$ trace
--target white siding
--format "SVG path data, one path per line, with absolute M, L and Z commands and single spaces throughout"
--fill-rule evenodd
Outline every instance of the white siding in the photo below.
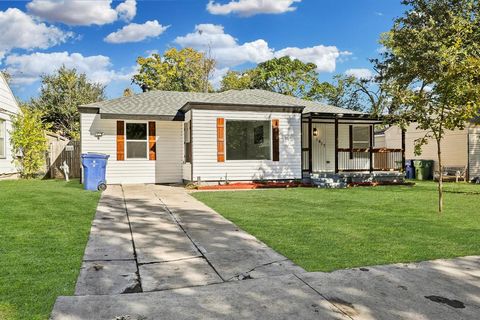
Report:
M 467 159 L 468 153 L 468 129 L 463 130 L 446 131 L 445 136 L 442 142 L 442 161 L 445 166 L 466 166 L 468 161 Z M 437 149 L 436 141 L 433 139 L 428 139 L 428 143 L 422 147 L 422 155 L 415 155 L 414 150 L 415 140 L 423 138 L 428 131 L 417 129 L 415 124 L 412 124 L 407 128 L 405 140 L 405 149 L 406 159 L 419 159 L 434 160 L 434 170 L 438 170 Z M 385 135 L 386 148 L 401 148 L 401 131 L 399 127 L 394 126 L 386 130 Z
M 6 127 L 5 147 L 6 149 L 6 158 L 0 158 L 0 177 L 5 174 L 7 175 L 16 173 L 17 171 L 13 162 L 12 150 L 10 143 L 10 131 L 12 130 L 11 115 L 19 113 L 19 107 L 7 83 L 1 74 L 0 77 L 0 119 L 5 121 Z
M 480 177 L 480 132 L 476 133 L 470 133 L 469 136 L 469 175 L 470 179 L 477 178 L 475 177 Z
M 301 115 L 289 113 L 254 112 L 198 110 L 192 110 L 193 124 L 193 181 L 200 177 L 202 181 L 214 181 L 223 180 L 227 175 L 229 180 L 284 179 L 301 179 Z M 216 118 L 243 120 L 266 120 L 279 119 L 280 125 L 280 161 L 276 162 L 269 160 L 241 160 L 217 162 L 217 133 Z
M 157 161 L 131 159 L 123 161 L 116 161 L 116 120 L 108 119 L 101 119 L 99 114 L 87 114 L 85 113 L 81 115 L 81 137 L 82 153 L 92 152 L 109 154 L 110 156 L 107 167 L 107 183 L 111 184 L 130 183 L 174 183 L 181 182 L 182 178 L 182 156 L 183 152 L 182 135 L 182 122 L 164 121 L 156 121 L 157 157 Z M 99 131 L 105 134 L 99 139 L 94 136 Z

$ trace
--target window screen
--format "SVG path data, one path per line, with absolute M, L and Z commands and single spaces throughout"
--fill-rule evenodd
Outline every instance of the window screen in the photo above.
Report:
M 226 120 L 226 156 L 227 160 L 271 160 L 271 126 L 270 121 L 256 121 L 234 120 Z
M 362 148 L 362 149 L 371 147 L 370 146 L 370 128 L 366 126 L 354 126 L 353 129 L 353 148 Z
M 147 123 L 126 123 L 126 141 L 127 155 L 127 159 L 147 159 L 148 136 L 147 133 Z

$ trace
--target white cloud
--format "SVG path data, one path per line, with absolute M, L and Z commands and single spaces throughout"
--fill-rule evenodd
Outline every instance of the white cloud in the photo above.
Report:
M 318 46 L 303 48 L 291 47 L 279 50 L 275 53 L 275 57 L 289 56 L 292 58 L 297 59 L 305 63 L 316 63 L 318 72 L 334 72 L 336 68 L 336 63 L 337 59 L 341 56 L 347 55 L 351 55 L 351 53 L 347 51 L 340 52 L 337 47 L 333 46 L 328 46 L 318 45 Z
M 127 72 L 118 72 L 112 69 L 110 58 L 102 55 L 90 56 L 84 56 L 79 53 L 58 52 L 46 53 L 42 53 L 36 52 L 36 53 L 21 55 L 11 55 L 6 57 L 5 61 L 6 69 L 12 76 L 12 82 L 15 84 L 30 84 L 36 82 L 44 74 L 50 74 L 54 72 L 63 65 L 69 68 L 74 68 L 81 73 L 85 73 L 91 81 L 107 84 L 112 81 L 117 80 L 129 80 L 133 71 Z
M 118 5 L 115 9 L 111 5 L 113 0 L 97 0 L 93 1 L 73 0 L 33 0 L 26 5 L 29 12 L 45 20 L 55 22 L 61 22 L 70 25 L 101 25 L 111 23 L 120 18 L 126 20 L 131 20 L 136 14 L 136 0 L 128 0 Z
M 348 76 L 352 76 L 359 79 L 365 79 L 367 80 L 372 78 L 373 77 L 373 73 L 370 69 L 364 68 L 356 68 L 358 69 L 352 68 L 354 69 L 349 69 L 345 71 L 345 74 Z
M 239 44 L 237 39 L 230 35 L 225 33 L 223 26 L 210 24 L 200 24 L 195 27 L 195 31 L 184 36 L 177 37 L 174 42 L 183 47 L 192 47 L 198 50 L 206 51 L 211 50 L 212 57 L 217 60 L 219 68 L 238 66 L 244 63 L 260 63 L 271 59 L 275 57 L 290 56 L 298 59 L 304 62 L 312 62 L 316 64 L 319 72 L 334 72 L 336 65 L 336 60 L 340 57 L 352 53 L 339 51 L 335 46 L 323 46 L 321 45 L 308 48 L 287 48 L 276 51 L 264 40 L 260 39 L 250 42 Z
M 151 37 L 156 37 L 160 35 L 166 31 L 169 26 L 164 26 L 160 24 L 156 19 L 152 21 L 148 21 L 143 24 L 139 24 L 133 23 L 127 25 L 115 32 L 111 33 L 106 37 L 105 37 L 104 41 L 117 44 L 120 43 L 135 42 L 139 42 Z
M 217 69 L 218 68 L 214 69 L 214 70 L 211 77 L 210 82 L 215 89 L 219 89 L 221 86 L 221 81 L 222 81 L 224 76 L 226 75 L 230 68 L 226 67 L 225 68 Z
M 295 3 L 301 2 L 303 0 L 243 0 L 231 1 L 225 4 L 219 4 L 212 0 L 207 4 L 207 9 L 211 14 L 222 15 L 227 15 L 233 13 L 237 14 L 240 16 L 247 17 L 259 14 L 279 14 L 296 10 L 296 7 L 291 6 Z
M 5 11 L 0 11 L 0 58 L 11 50 L 15 48 L 30 50 L 36 48 L 45 49 L 64 42 L 74 35 L 70 32 L 65 32 L 53 26 L 48 26 L 44 23 L 39 23 L 32 19 L 31 17 L 20 10 L 15 8 L 10 8 Z
M 126 1 L 122 3 L 117 6 L 116 9 L 120 19 L 127 21 L 129 21 L 133 19 L 136 15 L 137 10 L 136 5 L 136 0 L 124 0 Z

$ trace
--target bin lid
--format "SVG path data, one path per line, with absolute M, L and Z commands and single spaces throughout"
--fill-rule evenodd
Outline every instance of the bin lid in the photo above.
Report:
M 107 159 L 111 156 L 110 155 L 98 153 L 85 153 L 81 155 L 81 158 L 100 159 Z

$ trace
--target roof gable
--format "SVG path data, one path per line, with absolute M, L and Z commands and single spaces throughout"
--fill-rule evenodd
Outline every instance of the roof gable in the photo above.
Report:
M 5 113 L 17 114 L 18 113 L 20 109 L 17 101 L 6 80 L 0 71 L 0 112 Z

